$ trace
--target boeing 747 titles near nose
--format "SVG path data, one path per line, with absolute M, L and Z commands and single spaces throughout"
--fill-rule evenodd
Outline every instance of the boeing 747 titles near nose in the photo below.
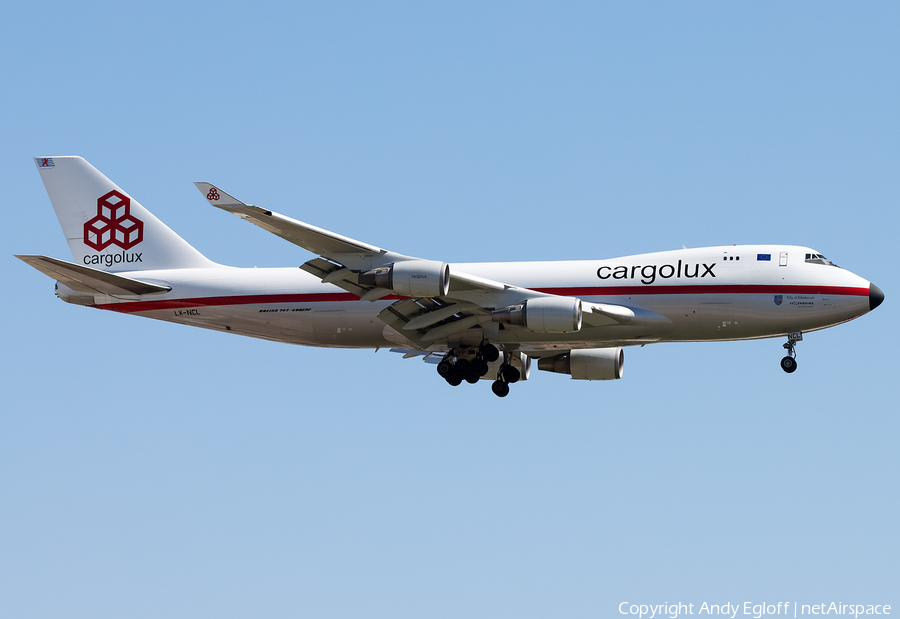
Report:
M 234 214 L 316 255 L 298 267 L 234 269 L 210 261 L 81 157 L 66 156 L 34 159 L 73 255 L 73 262 L 37 255 L 16 256 L 57 281 L 56 293 L 65 302 L 308 347 L 384 348 L 436 364 L 438 374 L 451 385 L 489 380 L 496 395 L 506 397 L 510 384 L 529 378 L 533 359 L 538 369 L 565 374 L 580 380 L 615 380 L 623 377 L 624 347 L 661 342 L 725 341 L 782 337 L 787 354 L 780 363 L 786 373 L 796 370 L 795 347 L 804 334 L 846 322 L 879 307 L 885 296 L 876 285 L 835 265 L 816 250 L 799 246 L 757 245 L 675 250 L 605 260 L 454 264 L 404 255 L 333 233 L 237 199 L 211 183 L 195 183 L 205 199 L 215 207 Z

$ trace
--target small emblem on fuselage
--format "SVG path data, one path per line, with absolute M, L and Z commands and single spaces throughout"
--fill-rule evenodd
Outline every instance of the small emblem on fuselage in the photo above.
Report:
M 783 295 L 775 295 L 774 298 L 774 303 L 779 306 L 783 303 Z

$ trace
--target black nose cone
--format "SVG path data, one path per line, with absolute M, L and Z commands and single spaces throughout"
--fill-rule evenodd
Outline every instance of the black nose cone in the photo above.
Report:
M 870 307 L 870 311 L 875 309 L 883 302 L 884 298 L 884 294 L 880 288 L 873 284 L 870 284 L 869 303 Z

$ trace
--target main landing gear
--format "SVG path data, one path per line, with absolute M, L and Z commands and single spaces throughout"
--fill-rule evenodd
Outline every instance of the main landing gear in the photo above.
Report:
M 520 381 L 521 374 L 519 370 L 511 365 L 504 364 L 499 367 L 497 380 L 492 383 L 492 392 L 499 397 L 505 397 L 509 392 L 509 384 Z
M 488 373 L 489 369 L 488 363 L 496 360 L 499 356 L 499 352 L 496 347 L 488 343 L 477 348 L 471 358 L 458 350 L 452 350 L 442 359 L 437 368 L 438 374 L 444 378 L 451 386 L 459 386 L 464 380 L 471 384 L 475 384 Z
M 780 361 L 781 368 L 787 373 L 793 373 L 797 368 L 795 347 L 797 342 L 802 341 L 802 333 L 798 332 L 788 334 L 788 342 L 782 346 L 787 350 L 787 355 Z
M 446 380 L 451 386 L 458 386 L 464 381 L 474 385 L 490 371 L 490 365 L 500 359 L 500 351 L 492 344 L 485 342 L 479 346 L 468 349 L 454 349 L 447 353 L 437 367 L 438 374 Z M 521 373 L 519 369 L 508 363 L 499 364 L 497 376 L 491 387 L 493 393 L 499 397 L 508 396 L 510 384 L 517 382 L 521 379 Z

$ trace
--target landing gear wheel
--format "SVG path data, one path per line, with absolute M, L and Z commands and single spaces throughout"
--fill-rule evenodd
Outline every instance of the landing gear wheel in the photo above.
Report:
M 478 376 L 479 378 L 486 375 L 489 369 L 487 362 L 482 359 L 475 359 L 470 366 L 470 372 Z
M 454 365 L 455 371 L 461 376 L 465 377 L 469 373 L 470 369 L 470 363 L 465 359 L 459 359 L 459 357 Z
M 501 380 L 497 380 L 492 383 L 492 389 L 493 393 L 499 397 L 506 397 L 509 392 L 509 385 Z
M 465 381 L 469 383 L 470 384 L 475 384 L 479 382 L 480 378 L 480 376 L 476 374 L 470 373 L 465 377 Z
M 499 357 L 499 351 L 495 345 L 489 343 L 480 347 L 480 351 L 482 356 L 486 362 L 490 363 L 496 361 Z
M 444 359 L 438 364 L 437 369 L 438 374 L 446 379 L 453 371 L 453 366 L 449 360 Z
M 455 373 L 454 373 L 447 377 L 446 376 L 446 381 L 452 386 L 459 386 L 462 382 L 462 377 Z
M 512 366 L 506 365 L 501 368 L 501 375 L 507 383 L 514 383 L 520 380 L 521 375 L 518 369 Z
M 797 363 L 795 359 L 789 356 L 787 356 L 782 359 L 780 364 L 782 369 L 787 373 L 793 373 L 797 368 Z

